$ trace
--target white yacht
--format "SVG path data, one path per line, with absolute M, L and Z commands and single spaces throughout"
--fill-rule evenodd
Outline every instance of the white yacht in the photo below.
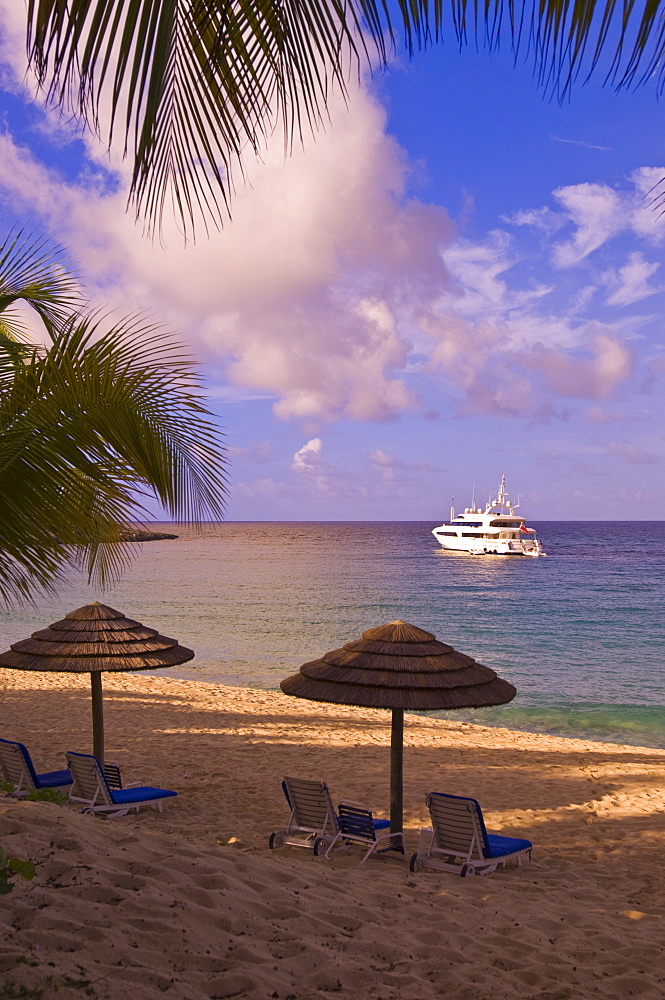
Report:
M 511 503 L 505 490 L 505 475 L 502 475 L 497 499 L 488 502 L 484 510 L 476 509 L 475 503 L 457 516 L 451 506 L 450 523 L 432 529 L 432 533 L 444 549 L 460 551 L 476 555 L 522 555 L 534 557 L 546 555 L 534 529 L 527 527 L 524 517 L 516 513 L 519 505 Z

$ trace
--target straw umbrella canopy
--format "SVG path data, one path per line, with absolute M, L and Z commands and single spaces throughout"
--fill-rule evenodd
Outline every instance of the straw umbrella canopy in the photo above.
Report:
M 434 710 L 493 706 L 510 702 L 517 692 L 514 686 L 501 678 L 491 669 L 478 663 L 472 658 L 437 640 L 433 634 L 401 620 L 397 621 L 365 631 L 361 640 L 350 642 L 341 648 L 327 653 L 320 659 L 305 663 L 298 672 L 281 682 L 281 688 L 286 694 L 321 702 L 387 709 L 392 711 L 390 818 L 392 832 L 400 832 L 403 826 L 403 710 Z
M 102 763 L 104 758 L 104 733 L 101 672 L 152 670 L 176 665 L 191 660 L 195 655 L 193 651 L 178 644 L 177 640 L 160 635 L 157 631 L 125 617 L 122 613 L 96 601 L 82 607 L 45 629 L 32 634 L 31 638 L 13 644 L 9 650 L 0 655 L 0 667 L 25 670 L 82 673 L 90 673 L 92 701 L 93 753 Z

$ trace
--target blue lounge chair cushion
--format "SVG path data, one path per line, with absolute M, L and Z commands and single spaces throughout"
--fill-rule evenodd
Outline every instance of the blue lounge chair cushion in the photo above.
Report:
M 0 742 L 4 743 L 10 746 L 15 746 L 19 748 L 35 788 L 51 788 L 65 785 L 72 784 L 73 780 L 71 773 L 68 769 L 46 773 L 39 775 L 35 772 L 31 757 L 25 745 L 17 741 L 10 741 L 0 738 Z
M 37 788 L 52 788 L 72 784 L 73 780 L 71 773 L 68 769 L 58 771 L 50 772 L 37 775 L 35 783 Z
M 10 745 L 19 747 L 28 770 L 34 784 L 37 789 L 39 786 L 39 780 L 37 776 L 29 753 L 25 745 L 17 741 L 9 741 L 2 738 L 2 742 Z
M 432 793 L 444 798 L 455 799 L 474 803 L 476 810 L 483 840 L 483 857 L 488 858 L 502 857 L 523 850 L 532 849 L 532 843 L 526 839 L 505 837 L 495 834 L 488 834 L 485 824 L 481 807 L 478 801 L 470 797 L 452 795 L 445 793 Z
M 178 795 L 175 791 L 161 789 L 148 786 L 124 789 L 117 790 L 109 789 L 112 802 L 118 805 L 122 805 L 153 800 Z
M 375 830 L 385 829 L 390 826 L 390 819 L 374 819 L 374 826 Z M 285 781 L 282 781 L 282 789 L 290 809 L 292 808 L 292 804 Z M 337 818 L 338 823 L 340 822 L 339 815 Z
M 506 837 L 499 835 L 491 834 L 487 834 L 489 851 L 484 851 L 485 857 L 496 858 L 512 854 L 519 851 L 532 849 L 533 845 L 530 841 L 526 839 Z

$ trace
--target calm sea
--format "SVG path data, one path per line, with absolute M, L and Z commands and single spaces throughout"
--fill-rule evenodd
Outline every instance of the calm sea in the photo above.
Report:
M 359 636 L 364 629 L 401 618 L 435 633 L 437 637 L 489 666 L 517 686 L 518 698 L 503 708 L 454 713 L 454 717 L 536 731 L 653 746 L 665 746 L 665 522 L 545 522 L 535 525 L 549 557 L 536 559 L 469 556 L 442 552 L 432 536 L 430 522 L 234 523 L 210 525 L 200 534 L 173 525 L 179 539 L 145 544 L 122 581 L 104 596 L 75 578 L 63 589 L 61 599 L 0 616 L 1 649 L 91 600 L 98 598 L 197 651 L 193 664 L 167 672 L 173 676 L 273 689 L 302 663 Z

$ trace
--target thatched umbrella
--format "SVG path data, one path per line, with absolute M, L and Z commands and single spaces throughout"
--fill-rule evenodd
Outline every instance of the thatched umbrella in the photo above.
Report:
M 14 643 L 9 650 L 0 655 L 0 666 L 24 670 L 84 673 L 89 671 L 91 679 L 93 735 L 93 753 L 102 762 L 104 757 L 104 729 L 101 673 L 108 671 L 134 671 L 169 667 L 191 660 L 195 654 L 192 650 L 178 645 L 177 640 L 162 636 L 155 630 L 125 617 L 122 613 L 97 602 L 92 602 L 45 629 L 32 634 L 31 638 Z
M 321 659 L 305 663 L 297 673 L 282 681 L 281 688 L 287 694 L 320 702 L 388 709 L 392 710 L 390 816 L 391 832 L 401 831 L 403 824 L 403 710 L 434 710 L 491 706 L 507 703 L 515 697 L 516 689 L 490 669 L 436 639 L 433 634 L 400 620 L 365 631 L 361 640 L 350 642 L 339 649 L 326 653 Z

